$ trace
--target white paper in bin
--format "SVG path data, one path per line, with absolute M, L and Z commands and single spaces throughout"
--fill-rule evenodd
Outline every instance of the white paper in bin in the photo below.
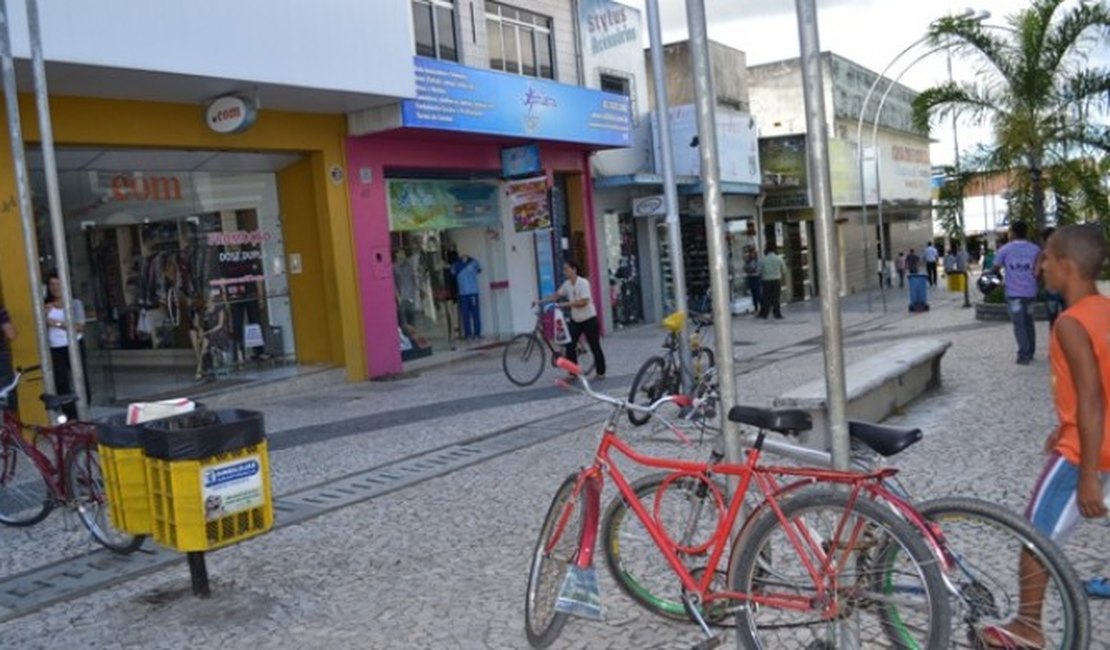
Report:
M 171 399 L 149 402 L 137 402 L 129 404 L 127 412 L 126 424 L 132 425 L 193 411 L 196 405 L 194 401 L 184 398 Z

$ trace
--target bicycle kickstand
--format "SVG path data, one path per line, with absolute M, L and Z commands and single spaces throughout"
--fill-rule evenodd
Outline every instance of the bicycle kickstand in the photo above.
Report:
M 688 612 L 702 630 L 706 638 L 693 646 L 691 650 L 711 650 L 722 645 L 723 640 L 720 636 L 713 633 L 701 614 L 699 604 L 700 599 L 697 595 L 689 594 L 683 594 L 683 600 Z

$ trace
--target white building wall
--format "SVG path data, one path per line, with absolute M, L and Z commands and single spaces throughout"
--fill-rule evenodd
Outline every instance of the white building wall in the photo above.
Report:
M 346 0 L 241 0 L 232 3 L 213 0 L 170 1 L 128 0 L 98 0 L 94 2 L 39 2 L 44 54 L 48 61 L 130 70 L 241 80 L 329 90 L 397 96 L 414 95 L 412 56 L 414 51 L 411 11 L 409 0 L 375 0 L 369 3 Z M 7 3 L 12 29 L 12 48 L 17 59 L 31 57 L 24 1 Z M 325 42 L 328 46 L 304 47 Z
M 507 0 L 502 4 L 536 13 L 551 18 L 554 49 L 555 80 L 566 84 L 579 84 L 577 71 L 573 3 L 567 0 Z M 460 63 L 475 68 L 489 68 L 489 58 L 485 0 L 472 0 L 465 2 L 460 1 L 456 2 L 456 12 L 459 29 L 461 52 Z

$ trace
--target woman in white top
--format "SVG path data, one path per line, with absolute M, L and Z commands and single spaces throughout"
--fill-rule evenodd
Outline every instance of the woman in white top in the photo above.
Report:
M 68 332 L 66 328 L 65 312 L 60 281 L 56 272 L 50 272 L 47 282 L 49 296 L 46 300 L 45 307 L 47 330 L 55 379 L 55 389 L 58 394 L 73 393 L 75 389 L 72 378 L 72 370 L 68 353 Z M 73 299 L 74 328 L 78 337 L 82 367 L 87 368 L 86 356 L 83 335 L 85 320 L 85 311 L 82 302 L 78 299 Z M 76 405 L 71 403 L 62 408 L 69 419 L 77 419 Z M 88 376 L 86 372 L 84 380 L 86 399 L 90 399 Z
M 596 309 L 592 300 L 590 282 L 579 275 L 579 266 L 575 261 L 569 260 L 564 263 L 563 270 L 566 280 L 555 293 L 540 299 L 545 302 L 562 298 L 561 306 L 568 306 L 572 309 L 569 325 L 571 340 L 566 346 L 565 358 L 577 364 L 577 342 L 580 336 L 584 334 L 595 361 L 595 374 L 597 379 L 604 379 L 606 370 L 606 362 L 600 343 L 600 332 Z

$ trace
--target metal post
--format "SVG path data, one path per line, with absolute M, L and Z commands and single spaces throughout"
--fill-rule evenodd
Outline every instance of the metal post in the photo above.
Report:
M 732 326 L 724 234 L 723 211 L 715 121 L 715 93 L 712 81 L 704 0 L 685 0 L 694 79 L 696 115 L 700 146 L 701 172 L 705 198 L 705 217 L 710 265 L 710 281 L 713 306 L 714 330 L 718 346 L 716 361 L 719 381 L 721 430 L 723 434 L 726 460 L 732 463 L 742 462 L 743 450 L 738 428 L 727 416 L 736 400 L 732 340 Z M 730 489 L 736 489 L 735 477 L 730 478 Z
M 37 241 L 31 194 L 27 171 L 17 87 L 11 44 L 10 24 L 6 0 L 0 0 L 0 58 L 11 149 L 21 216 L 27 272 L 31 291 L 32 313 L 34 318 L 39 361 L 43 375 L 43 391 L 54 393 L 54 376 L 49 347 L 45 315 L 41 305 L 42 292 Z
M 72 390 L 78 397 L 77 410 L 79 419 L 88 419 L 88 397 L 85 390 L 85 369 L 82 362 L 74 314 L 73 297 L 69 280 L 69 266 L 55 155 L 38 8 L 38 0 L 26 0 L 27 16 L 31 47 L 32 69 L 48 199 L 49 213 L 55 259 L 58 267 L 57 272 L 62 291 L 71 372 Z
M 210 588 L 206 565 L 205 553 L 203 551 L 195 552 L 187 552 L 187 563 L 189 568 L 191 581 L 192 591 L 195 597 L 206 598 L 210 597 Z
M 967 248 L 967 236 L 964 209 L 964 188 L 962 182 L 960 166 L 960 156 L 958 140 L 958 130 L 957 121 L 958 117 L 954 112 L 952 122 L 954 149 L 954 167 L 957 185 L 960 192 L 957 210 L 961 233 L 961 245 Z M 963 308 L 970 308 L 968 270 L 969 259 L 965 255 L 963 291 L 964 297 Z M 952 68 L 951 48 L 947 48 L 947 71 L 950 84 L 954 83 Z M 957 251 L 957 260 L 960 257 Z
M 817 270 L 820 284 L 823 288 L 820 295 L 823 330 L 830 449 L 834 468 L 843 470 L 849 467 L 849 440 L 846 416 L 846 385 L 843 355 L 842 327 L 836 266 L 838 255 L 832 209 L 828 148 L 828 131 L 825 111 L 817 16 L 815 0 L 796 0 L 806 117 L 809 170 L 817 227 L 818 261 Z
M 674 169 L 673 146 L 669 124 L 669 103 L 666 90 L 666 81 L 662 50 L 662 40 L 658 4 L 658 0 L 647 0 L 645 7 L 648 19 L 650 52 L 655 100 L 655 109 L 657 129 L 660 146 L 664 179 L 663 187 L 666 211 L 667 237 L 675 297 L 675 310 L 687 312 L 685 275 L 682 242 L 678 206 L 676 181 Z M 683 390 L 687 392 L 692 389 L 693 379 L 689 371 L 692 366 L 687 327 L 678 337 Z

